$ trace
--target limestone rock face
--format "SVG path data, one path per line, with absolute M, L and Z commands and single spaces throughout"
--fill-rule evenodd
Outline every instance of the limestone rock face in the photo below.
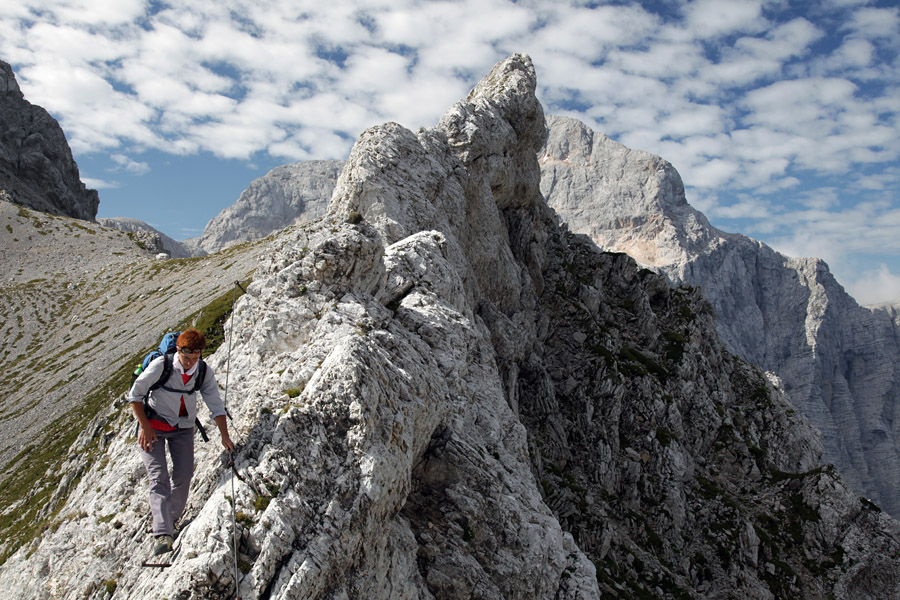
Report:
M 466 98 L 449 109 L 435 128 L 413 132 L 391 123 L 364 131 L 351 154 L 324 218 L 276 234 L 225 330 L 229 341 L 207 360 L 228 387 L 226 398 L 237 448 L 233 470 L 216 444 L 199 444 L 186 524 L 177 539 L 171 568 L 156 570 L 136 567 L 148 550 L 145 484 L 128 416 L 114 408 L 97 416 L 75 444 L 62 470 L 73 475 L 45 508 L 53 527 L 15 552 L 0 569 L 0 586 L 13 598 L 98 598 L 161 598 L 571 599 L 618 597 L 894 597 L 900 592 L 900 525 L 850 492 L 835 469 L 820 467 L 821 439 L 791 406 L 779 381 L 729 353 L 716 336 L 712 309 L 696 289 L 673 288 L 623 254 L 603 253 L 588 238 L 568 233 L 540 196 L 537 155 L 546 132 L 531 59 L 517 54 L 498 64 Z
M 199 238 L 185 240 L 184 245 L 194 253 L 213 252 L 235 243 L 263 238 L 275 231 L 293 224 L 308 222 L 322 217 L 333 190 L 344 161 L 334 160 L 314 160 L 276 167 L 265 175 L 253 181 L 234 204 L 225 209 L 209 222 Z
M 541 154 L 542 188 L 549 202 L 574 231 L 588 234 L 601 248 L 628 253 L 641 264 L 664 274 L 672 283 L 699 286 L 716 311 L 719 334 L 732 352 L 779 375 L 792 401 L 824 435 L 825 461 L 835 463 L 857 492 L 866 495 L 893 515 L 900 516 L 900 431 L 893 416 L 900 408 L 900 336 L 890 304 L 875 310 L 858 306 L 835 280 L 822 260 L 789 258 L 746 236 L 725 233 L 710 226 L 705 217 L 686 203 L 681 178 L 668 162 L 647 153 L 628 149 L 572 119 L 551 116 L 547 143 Z
M 99 197 L 96 191 L 87 189 L 81 181 L 78 170 L 63 132 L 58 123 L 42 108 L 26 101 L 19 88 L 10 65 L 0 60 L 0 189 L 6 192 L 9 202 L 47 213 L 93 221 L 98 213 Z
M 158 241 L 153 243 L 154 247 L 158 248 L 160 252 L 167 254 L 171 258 L 186 258 L 194 255 L 185 245 L 160 232 L 150 225 L 138 219 L 122 217 L 115 217 L 113 218 L 100 218 L 96 220 L 102 226 L 133 233 L 144 232 L 156 237 Z

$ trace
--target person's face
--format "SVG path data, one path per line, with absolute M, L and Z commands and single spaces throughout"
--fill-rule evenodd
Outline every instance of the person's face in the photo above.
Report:
M 185 370 L 190 370 L 198 361 L 201 355 L 201 351 L 198 349 L 194 349 L 182 347 L 178 347 L 178 352 L 180 361 Z

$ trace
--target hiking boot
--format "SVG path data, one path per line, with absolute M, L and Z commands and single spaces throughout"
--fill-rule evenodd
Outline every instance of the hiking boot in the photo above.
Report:
M 162 535 L 156 537 L 156 545 L 153 551 L 153 555 L 155 556 L 169 552 L 171 552 L 173 547 L 173 537 L 170 535 Z

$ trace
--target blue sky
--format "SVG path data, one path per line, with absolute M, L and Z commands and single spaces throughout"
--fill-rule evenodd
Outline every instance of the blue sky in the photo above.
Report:
M 517 51 L 531 54 L 538 72 L 539 95 L 547 113 L 571 115 L 628 146 L 656 153 L 673 163 L 685 181 L 689 201 L 721 229 L 748 234 L 789 255 L 824 257 L 841 283 L 862 303 L 900 300 L 900 14 L 896 0 L 717 0 L 625 2 L 469 0 L 447 1 L 395 0 L 253 0 L 21 0 L 0 3 L 0 58 L 11 63 L 26 99 L 47 109 L 62 124 L 86 183 L 100 191 L 100 215 L 141 218 L 177 240 L 199 235 L 208 220 L 235 201 L 251 180 L 277 165 L 315 158 L 344 158 L 365 127 L 394 120 L 412 129 L 434 125 L 443 111 L 464 95 L 497 61 Z

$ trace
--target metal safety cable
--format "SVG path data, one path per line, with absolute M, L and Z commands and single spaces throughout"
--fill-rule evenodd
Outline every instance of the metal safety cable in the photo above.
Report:
M 232 450 L 229 457 L 229 465 L 232 471 L 231 478 L 231 496 L 234 568 L 234 600 L 241 600 L 238 594 L 239 590 L 238 547 L 236 519 L 236 498 L 234 481 L 237 472 L 234 460 L 234 451 Z M 241 285 L 239 281 L 235 281 L 233 291 L 232 303 L 231 307 L 229 336 L 226 363 L 226 372 L 224 396 L 223 403 L 228 417 L 231 418 L 227 410 L 228 404 L 229 376 L 230 376 L 230 360 L 234 327 L 234 310 L 237 288 L 239 288 L 245 293 L 247 292 Z

